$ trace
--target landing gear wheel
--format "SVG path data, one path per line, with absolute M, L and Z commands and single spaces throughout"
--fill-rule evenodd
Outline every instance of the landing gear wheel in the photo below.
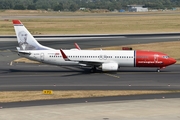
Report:
M 157 72 L 160 72 L 160 69 L 157 69 Z

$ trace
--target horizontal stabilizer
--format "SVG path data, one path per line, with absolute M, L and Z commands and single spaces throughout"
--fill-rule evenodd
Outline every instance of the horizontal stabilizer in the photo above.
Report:
M 29 52 L 24 52 L 18 51 L 18 53 L 25 55 L 31 55 L 31 53 Z

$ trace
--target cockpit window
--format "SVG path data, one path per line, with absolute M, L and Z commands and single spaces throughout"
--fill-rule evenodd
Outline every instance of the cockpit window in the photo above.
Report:
M 163 58 L 168 59 L 170 57 L 168 56 L 163 56 Z

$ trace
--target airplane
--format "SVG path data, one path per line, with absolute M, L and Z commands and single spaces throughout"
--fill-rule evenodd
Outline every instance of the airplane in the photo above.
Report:
M 43 63 L 60 66 L 74 66 L 91 67 L 91 72 L 96 72 L 97 69 L 101 69 L 103 71 L 117 71 L 121 67 L 148 67 L 157 68 L 157 72 L 160 72 L 161 69 L 176 63 L 175 59 L 170 57 L 166 54 L 159 52 L 152 51 L 138 50 L 87 50 L 83 50 L 79 47 L 77 43 L 75 43 L 75 45 L 76 49 L 65 50 L 61 49 L 55 49 L 41 45 L 37 41 L 26 28 L 21 22 L 20 20 L 12 20 L 17 38 L 19 46 L 18 48 L 17 46 L 18 55 L 29 59 Z

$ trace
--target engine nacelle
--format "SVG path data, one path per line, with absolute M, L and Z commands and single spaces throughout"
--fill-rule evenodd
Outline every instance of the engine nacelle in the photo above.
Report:
M 102 66 L 102 71 L 117 71 L 118 69 L 118 64 L 116 63 L 103 63 Z

